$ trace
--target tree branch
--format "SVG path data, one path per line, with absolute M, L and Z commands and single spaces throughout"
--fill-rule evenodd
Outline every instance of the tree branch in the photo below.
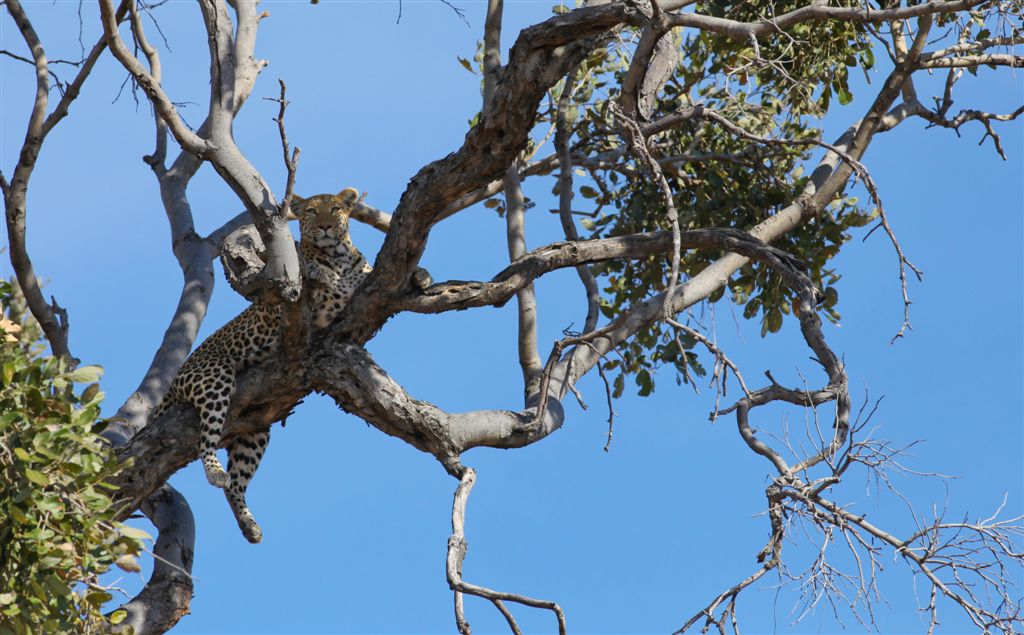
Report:
M 452 533 L 449 537 L 446 564 L 447 577 L 450 588 L 458 594 L 468 594 L 491 600 L 507 619 L 514 633 L 520 632 L 514 620 L 500 602 L 505 601 L 514 602 L 528 606 L 550 610 L 556 615 L 559 635 L 566 635 L 566 625 L 564 613 L 557 603 L 505 592 L 497 591 L 465 582 L 462 577 L 462 565 L 468 549 L 468 544 L 465 538 L 465 521 L 467 502 L 476 478 L 475 471 L 471 468 L 465 468 L 454 496 L 452 512 Z M 470 635 L 469 625 L 462 613 L 462 602 L 456 601 L 456 620 L 462 635 Z
M 572 200 L 574 196 L 573 163 L 570 148 L 570 138 L 572 134 L 568 120 L 569 102 L 572 96 L 578 68 L 574 67 L 566 76 L 564 86 L 557 105 L 555 143 L 558 166 L 559 218 L 566 240 L 572 242 L 578 241 L 579 237 L 572 214 Z M 587 311 L 582 333 L 588 333 L 596 328 L 599 317 L 599 290 L 594 274 L 585 265 L 577 265 L 576 270 L 585 291 L 587 300 Z
M 538 104 L 548 90 L 591 50 L 609 30 L 623 23 L 642 19 L 642 13 L 632 5 L 616 4 L 582 8 L 557 16 L 523 31 L 512 48 L 500 82 L 495 89 L 492 107 L 469 132 L 462 147 L 450 155 L 423 168 L 411 181 L 396 210 L 387 236 L 375 262 L 374 270 L 333 329 L 337 335 L 364 343 L 393 314 L 422 254 L 430 227 L 441 218 L 448 205 L 499 177 L 525 147 L 535 118 Z
M 135 634 L 167 632 L 188 612 L 194 584 L 191 574 L 194 555 L 195 529 L 193 516 L 187 502 L 181 494 L 169 485 L 165 484 L 142 503 L 141 509 L 156 527 L 159 536 L 153 548 L 154 564 L 153 573 L 142 591 L 122 607 L 129 614 L 121 625 L 133 628 Z
M 71 354 L 68 343 L 68 325 L 66 313 L 52 297 L 48 304 L 43 296 L 26 244 L 27 189 L 37 160 L 48 132 L 66 115 L 69 105 L 88 76 L 102 48 L 99 44 L 92 51 L 55 111 L 47 118 L 49 79 L 47 58 L 41 42 L 19 0 L 11 0 L 6 6 L 31 53 L 36 75 L 36 90 L 24 141 L 10 183 L 4 180 L 2 189 L 5 207 L 5 216 L 10 244 L 10 260 L 30 311 L 43 330 L 53 354 L 73 367 L 78 363 Z
M 984 4 L 985 0 L 954 0 L 929 2 L 911 6 L 886 9 L 829 6 L 824 4 L 814 3 L 769 19 L 750 23 L 694 13 L 670 14 L 669 23 L 673 26 L 690 27 L 727 36 L 733 39 L 744 41 L 771 35 L 801 23 L 828 20 L 834 20 L 862 24 L 877 24 L 919 17 L 926 17 L 938 14 L 948 14 L 966 10 Z
M 268 260 L 262 275 L 266 289 L 265 301 L 272 302 L 297 300 L 301 289 L 301 274 L 293 240 L 283 216 L 267 183 L 236 146 L 231 135 L 231 122 L 237 107 L 242 103 L 236 89 L 240 86 L 244 89 L 244 81 L 236 75 L 238 68 L 234 62 L 236 51 L 232 38 L 233 27 L 222 0 L 203 0 L 200 4 L 210 44 L 211 62 L 211 105 L 206 127 L 199 132 L 210 135 L 208 139 L 188 130 L 159 83 L 128 50 L 118 33 L 111 15 L 110 0 L 99 0 L 104 28 L 115 56 L 137 81 L 182 148 L 204 160 L 208 160 L 246 206 L 266 245 Z M 249 3 L 239 3 L 240 35 L 252 39 L 258 17 Z M 251 54 L 241 59 L 250 60 L 251 64 L 243 67 L 245 78 L 254 78 L 262 64 L 253 60 Z

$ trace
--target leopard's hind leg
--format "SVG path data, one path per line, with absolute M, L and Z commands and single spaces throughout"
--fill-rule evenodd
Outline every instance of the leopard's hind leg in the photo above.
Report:
M 228 470 L 230 482 L 225 494 L 243 534 L 250 543 L 259 543 L 263 533 L 247 505 L 245 498 L 246 490 L 260 463 L 269 441 L 269 429 L 236 438 L 228 448 L 229 459 Z

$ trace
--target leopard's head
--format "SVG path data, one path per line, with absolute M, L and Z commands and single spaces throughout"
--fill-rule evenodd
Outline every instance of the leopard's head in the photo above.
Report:
M 287 219 L 299 219 L 302 241 L 308 241 L 318 247 L 327 247 L 337 244 L 347 237 L 349 216 L 360 198 L 360 192 L 354 188 L 349 187 L 336 194 L 322 194 L 304 198 L 293 194 Z

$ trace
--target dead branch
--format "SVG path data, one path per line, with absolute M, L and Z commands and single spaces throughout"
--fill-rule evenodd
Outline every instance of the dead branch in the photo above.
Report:
M 468 547 L 465 537 L 465 518 L 468 499 L 476 478 L 475 470 L 467 467 L 462 475 L 453 500 L 452 517 L 452 533 L 448 540 L 447 561 L 446 568 L 449 586 L 457 594 L 466 594 L 492 600 L 509 622 L 514 633 L 518 633 L 518 628 L 508 612 L 502 609 L 501 601 L 513 602 L 527 606 L 550 610 L 555 614 L 558 624 L 559 635 L 565 635 L 566 629 L 565 616 L 560 606 L 555 602 L 536 599 L 521 595 L 498 591 L 465 582 L 462 577 L 462 566 Z M 456 604 L 457 616 L 456 620 L 461 633 L 467 635 L 471 632 L 462 612 L 462 604 L 457 600 Z

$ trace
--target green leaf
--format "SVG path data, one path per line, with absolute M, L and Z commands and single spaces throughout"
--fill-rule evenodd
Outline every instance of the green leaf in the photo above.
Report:
M 85 601 L 97 607 L 101 606 L 105 603 L 113 599 L 113 595 L 108 592 L 100 590 L 95 590 L 88 593 L 85 597 Z
M 98 383 L 92 383 L 82 393 L 80 399 L 81 402 L 86 404 L 92 402 L 100 393 L 100 388 Z
M 16 595 L 12 592 L 5 592 L 0 594 L 0 605 L 5 605 L 12 604 L 16 599 Z
M 59 596 L 65 596 L 71 594 L 71 589 L 55 574 L 52 573 L 47 575 L 44 582 L 51 591 Z
M 140 529 L 126 525 L 122 525 L 120 528 L 122 535 L 135 540 L 152 540 L 151 535 Z
M 45 486 L 49 485 L 51 481 L 44 473 L 30 468 L 25 468 L 25 475 L 28 480 L 40 485 Z
M 599 192 L 593 188 L 586 185 L 584 185 L 579 188 L 581 195 L 585 198 L 591 199 L 599 197 Z
M 110 614 L 109 619 L 111 624 L 115 625 L 119 624 L 125 620 L 127 616 L 127 611 L 123 609 L 119 609 Z
M 461 57 L 457 57 L 459 62 L 466 70 L 475 75 L 476 73 L 473 68 L 470 61 Z
M 613 398 L 620 398 L 624 390 L 624 374 L 619 374 L 615 379 L 613 383 L 613 392 L 612 394 Z
M 649 372 L 645 369 L 644 369 L 637 373 L 635 381 L 640 388 L 637 395 L 645 397 L 650 395 L 653 391 L 653 381 Z
M 31 457 L 27 451 L 24 448 L 18 447 L 13 450 L 16 457 L 20 460 L 26 463 L 31 462 Z
M 99 380 L 104 371 L 103 367 L 98 365 L 92 365 L 88 366 L 83 366 L 63 375 L 66 380 L 77 383 L 93 383 Z
M 850 104 L 853 100 L 853 96 L 851 92 L 844 86 L 839 86 L 836 90 L 840 105 L 846 105 Z

